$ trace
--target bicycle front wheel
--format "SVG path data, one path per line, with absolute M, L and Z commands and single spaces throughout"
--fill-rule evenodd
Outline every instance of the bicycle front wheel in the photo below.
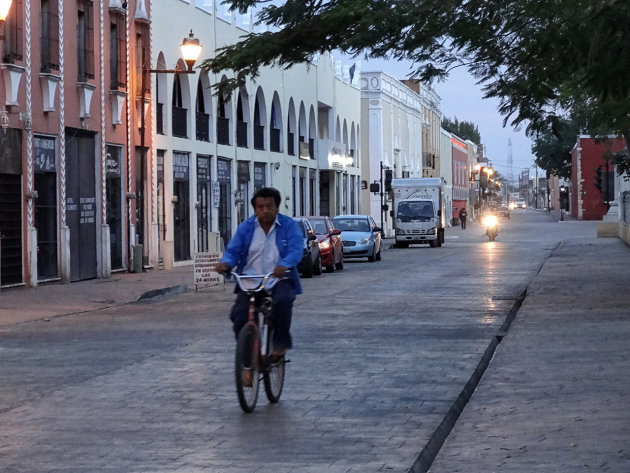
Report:
M 265 390 L 268 400 L 272 403 L 277 403 L 279 400 L 282 393 L 285 375 L 285 367 L 286 361 L 284 356 L 274 360 L 269 360 L 269 363 L 263 377 Z
M 240 331 L 237 339 L 237 343 L 235 361 L 235 376 L 237 392 L 240 405 L 243 410 L 248 413 L 252 412 L 255 408 L 258 396 L 260 376 L 259 353 L 260 342 L 256 327 L 250 324 L 246 324 Z

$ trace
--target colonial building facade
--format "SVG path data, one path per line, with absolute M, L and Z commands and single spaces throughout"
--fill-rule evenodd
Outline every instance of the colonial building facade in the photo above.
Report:
M 220 78 L 197 71 L 189 75 L 177 49 L 192 28 L 203 46 L 202 58 L 214 55 L 217 49 L 251 30 L 251 15 L 236 17 L 209 0 L 167 0 L 156 2 L 145 0 L 14 0 L 3 30 L 0 96 L 0 285 L 36 284 L 57 279 L 66 282 L 108 276 L 113 272 L 189 260 L 198 252 L 217 247 L 229 239 L 239 222 L 251 212 L 247 202 L 256 188 L 269 184 L 279 188 L 284 198 L 282 211 L 291 215 L 348 213 L 359 211 L 360 129 L 360 95 L 357 76 L 328 58 L 288 70 L 266 69 L 259 78 L 230 96 L 218 99 L 211 88 Z
M 385 236 L 392 237 L 394 231 L 390 214 L 391 202 L 388 191 L 388 184 L 392 178 L 415 177 L 423 177 L 423 142 L 422 138 L 423 120 L 421 95 L 416 92 L 400 81 L 381 71 L 361 73 L 361 122 L 365 131 L 362 144 L 364 157 L 361 176 L 363 180 L 361 202 L 365 213 L 369 213 L 376 222 L 382 223 Z M 370 184 L 382 184 L 377 193 L 370 190 Z
M 211 250 L 218 240 L 227 243 L 239 223 L 253 213 L 249 202 L 256 189 L 265 186 L 273 186 L 279 189 L 283 197 L 281 212 L 294 216 L 319 214 L 331 216 L 359 211 L 360 137 L 360 93 L 358 87 L 358 73 L 350 76 L 350 70 L 326 55 L 310 63 L 287 69 L 265 68 L 256 79 L 228 96 L 218 97 L 211 87 L 226 76 L 198 71 L 194 74 L 176 74 L 156 73 L 152 75 L 152 97 L 148 111 L 156 125 L 153 131 L 156 195 L 157 207 L 154 216 L 156 240 L 167 252 L 160 253 L 163 258 L 169 257 L 172 244 L 174 262 L 189 260 L 195 252 Z M 179 56 L 179 41 L 174 41 L 171 35 L 159 35 L 158 31 L 173 31 L 184 37 L 192 28 L 203 47 L 202 57 L 214 57 L 218 48 L 234 42 L 252 30 L 252 13 L 241 15 L 229 13 L 219 2 L 170 0 L 152 3 L 153 68 L 159 70 L 185 67 Z

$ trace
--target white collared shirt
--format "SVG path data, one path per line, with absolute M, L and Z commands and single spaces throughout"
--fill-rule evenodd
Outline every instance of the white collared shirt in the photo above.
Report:
M 266 235 L 257 218 L 255 220 L 255 227 L 248 254 L 247 263 L 243 270 L 243 274 L 248 275 L 253 275 L 266 274 L 273 271 L 280 261 L 280 257 L 276 242 L 276 226 L 280 224 L 277 217 Z

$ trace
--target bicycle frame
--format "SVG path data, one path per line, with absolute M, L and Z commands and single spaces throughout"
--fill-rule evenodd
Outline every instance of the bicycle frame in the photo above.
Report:
M 231 277 L 239 284 L 240 289 L 244 291 L 249 297 L 248 320 L 239 333 L 237 340 L 237 346 L 235 362 L 235 368 L 237 392 L 241 406 L 245 412 L 252 412 L 255 407 L 258 395 L 259 383 L 261 374 L 265 387 L 265 391 L 270 402 L 279 402 L 284 382 L 284 366 L 287 361 L 284 357 L 274 358 L 269 355 L 272 345 L 270 332 L 271 296 L 270 291 L 278 280 L 270 274 L 241 276 L 235 273 L 231 273 Z M 252 347 L 248 352 L 247 346 Z

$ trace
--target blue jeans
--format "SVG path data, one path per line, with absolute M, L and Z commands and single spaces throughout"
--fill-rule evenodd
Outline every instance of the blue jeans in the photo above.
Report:
M 292 348 L 292 339 L 290 333 L 292 314 L 292 306 L 295 299 L 295 293 L 290 280 L 286 279 L 278 282 L 272 290 L 272 322 L 274 327 L 273 338 L 273 343 L 274 349 L 288 349 Z M 249 296 L 245 292 L 239 290 L 235 303 L 232 308 L 230 318 L 233 323 L 233 328 L 236 338 L 242 327 L 248 322 Z

